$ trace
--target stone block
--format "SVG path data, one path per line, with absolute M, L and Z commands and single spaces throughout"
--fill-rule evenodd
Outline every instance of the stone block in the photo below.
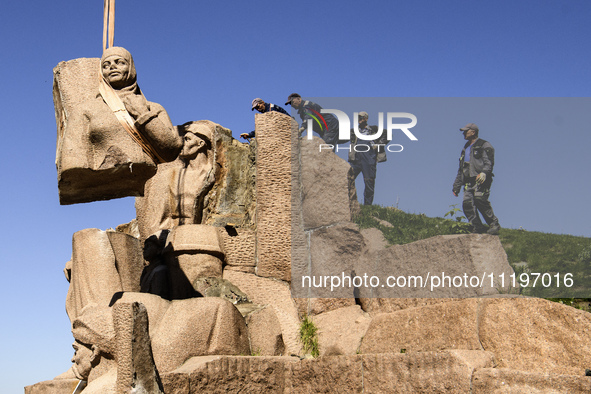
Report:
M 141 247 L 138 239 L 127 234 L 111 231 L 104 231 L 97 229 L 86 229 L 77 232 L 73 235 L 72 246 L 72 262 L 69 274 L 70 284 L 66 301 L 66 309 L 71 320 L 77 317 L 82 309 L 90 303 L 95 303 L 101 306 L 108 306 L 116 293 L 126 291 L 139 291 L 140 278 L 144 263 L 141 253 Z
M 363 388 L 367 392 L 426 393 L 471 393 L 471 381 L 473 370 L 484 366 L 493 367 L 492 354 L 481 351 L 473 351 L 471 357 L 450 351 L 444 352 L 430 352 L 403 354 L 379 354 L 372 357 L 363 356 Z
M 460 393 L 470 392 L 472 372 L 477 368 L 492 368 L 492 357 L 490 353 L 480 351 L 472 352 L 459 352 L 447 351 L 409 354 L 356 355 L 344 356 L 328 356 L 317 359 L 300 359 L 292 357 L 194 357 L 176 370 L 163 375 L 166 392 L 181 392 L 190 394 L 209 391 L 218 392 L 329 393 L 336 392 L 369 392 L 374 393 L 397 392 L 420 393 L 445 392 Z
M 285 392 L 308 393 L 335 393 L 333 392 L 362 393 L 364 390 L 364 384 L 363 380 L 364 372 L 360 356 L 342 356 L 332 357 L 328 356 L 316 359 L 305 359 L 298 362 L 286 363 L 286 368 L 285 372 L 286 376 Z
M 265 277 L 271 277 L 286 281 L 291 281 L 291 177 L 291 151 L 290 146 L 292 118 L 275 111 L 271 111 L 263 114 L 256 114 L 255 119 L 257 146 L 256 159 L 256 206 L 257 244 L 256 248 L 257 258 L 257 275 Z
M 363 272 L 355 271 L 356 266 L 365 249 L 364 239 L 356 225 L 350 222 L 346 222 L 327 227 L 321 227 L 309 232 L 310 259 L 308 272 L 311 277 L 311 280 L 305 280 L 304 276 L 293 285 L 294 296 L 304 296 L 322 298 L 355 298 L 355 288 L 352 283 L 351 277 L 357 273 L 363 275 Z M 307 293 L 300 293 L 298 285 Z M 329 281 L 324 280 L 328 275 Z M 335 276 L 339 280 L 333 279 Z
M 221 238 L 219 234 L 219 228 L 213 226 L 193 224 L 177 226 L 173 228 L 168 236 L 166 244 L 166 248 L 170 248 L 175 254 L 196 253 L 203 252 L 218 255 L 223 255 L 224 253 L 222 246 Z
M 294 298 L 294 302 L 295 302 L 300 316 L 308 315 L 309 316 L 319 315 L 331 311 L 356 305 L 356 300 L 353 298 Z
M 532 372 L 582 376 L 591 365 L 591 348 L 581 345 L 591 343 L 591 313 L 553 302 L 536 298 L 519 298 L 507 299 L 500 298 L 483 300 L 478 322 L 479 326 L 478 336 L 485 350 L 494 352 L 498 367 Z
M 156 331 L 151 333 L 152 339 L 152 348 L 156 365 L 160 373 L 171 371 L 177 368 L 190 358 L 195 356 L 210 355 L 231 355 L 250 354 L 248 335 L 244 319 L 238 310 L 230 302 L 217 298 L 195 298 L 183 300 L 174 300 L 163 316 L 160 324 Z
M 397 312 L 380 314 L 373 318 L 360 347 L 360 353 L 398 353 L 404 349 L 407 353 L 454 349 L 465 350 L 483 350 L 494 353 L 497 367 L 540 373 L 582 376 L 591 363 L 591 350 L 579 344 L 591 341 L 591 332 L 587 329 L 591 323 L 591 314 L 561 304 L 534 298 L 483 298 L 479 299 L 467 299 L 401 310 Z
M 397 312 L 378 315 L 373 318 L 360 347 L 360 353 L 390 353 L 434 351 L 454 349 L 471 350 L 482 350 L 478 336 L 477 323 L 477 316 L 479 300 L 475 299 L 467 299 L 460 302 L 451 302 L 427 306 L 419 308 L 405 309 Z
M 256 236 L 255 231 L 251 229 L 236 228 L 228 230 L 226 229 L 221 229 L 220 233 L 226 257 L 225 262 L 226 264 L 224 269 L 246 269 L 254 273 L 254 268 L 256 267 L 255 252 Z
M 581 394 L 591 392 L 591 378 L 584 376 L 580 376 L 549 374 L 545 374 L 521 371 L 504 368 L 485 368 L 475 371 L 472 380 L 472 394 L 494 394 L 517 393 L 558 393 Z
M 362 309 L 373 316 L 385 313 L 395 312 L 404 309 L 414 308 L 460 300 L 462 299 L 440 298 L 360 298 L 359 303 Z
M 254 312 L 247 316 L 246 321 L 249 334 L 251 350 L 253 355 L 272 356 L 282 356 L 285 352 L 285 348 L 280 323 L 272 307 L 268 306 Z
M 55 379 L 37 383 L 32 385 L 26 386 L 24 389 L 25 394 L 72 394 L 79 384 L 84 384 L 83 382 L 77 379 Z
M 300 163 L 302 195 L 302 212 L 305 230 L 351 221 L 350 197 L 348 190 L 348 180 L 347 175 L 351 167 L 347 162 L 329 150 L 319 151 L 320 144 L 325 143 L 315 136 L 313 140 L 301 139 L 301 152 Z
M 173 228 L 167 238 L 165 249 L 165 258 L 168 269 L 172 299 L 182 299 L 194 296 L 196 283 L 199 279 L 213 277 L 221 278 L 224 254 L 221 238 L 219 233 L 223 228 L 197 224 L 188 224 Z
M 467 235 L 456 235 L 438 236 L 402 245 L 393 245 L 385 249 L 365 253 L 355 266 L 356 273 L 366 272 L 379 277 L 383 286 L 360 288 L 359 298 L 464 298 L 507 293 L 511 290 L 508 278 L 513 272 L 498 237 L 485 234 L 471 234 Z M 386 286 L 385 281 L 393 274 L 396 286 Z M 506 278 L 503 287 L 498 278 L 501 274 Z M 401 277 L 408 282 L 399 283 L 395 281 Z
M 299 354 L 301 347 L 299 340 L 299 332 L 300 322 L 295 304 L 291 296 L 289 285 L 287 283 L 268 278 L 264 278 L 251 274 L 233 271 L 225 270 L 223 274 L 223 278 L 231 282 L 242 290 L 253 303 L 264 306 L 267 305 L 271 306 L 276 315 L 280 325 L 283 339 L 285 346 L 286 354 Z
M 334 310 L 312 317 L 312 320 L 318 329 L 319 339 L 319 350 L 321 356 L 328 355 L 353 355 L 357 353 L 362 340 L 370 324 L 371 318 L 365 313 L 361 309 L 357 304 L 352 306 L 346 307 Z
M 160 379 L 153 360 L 148 327 L 148 315 L 145 305 L 138 303 L 126 303 L 118 302 L 113 308 L 113 321 L 115 330 L 117 373 L 116 385 L 118 393 L 137 392 L 142 392 L 158 394 L 163 393 Z

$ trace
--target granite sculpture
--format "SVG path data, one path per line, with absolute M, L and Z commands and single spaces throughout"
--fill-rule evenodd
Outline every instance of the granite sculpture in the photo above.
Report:
M 446 250 L 461 248 L 461 256 L 449 255 L 450 260 L 469 260 L 477 270 L 491 258 L 509 267 L 498 238 L 487 235 L 440 237 L 388 249 L 378 229 L 360 229 L 349 221 L 355 204 L 347 198 L 347 166 L 333 155 L 315 155 L 319 141 L 298 140 L 286 115 L 269 113 L 256 115 L 258 147 L 237 145 L 228 130 L 212 124 L 211 147 L 214 159 L 203 160 L 213 166 L 214 180 L 206 189 L 194 188 L 182 210 L 178 208 L 181 194 L 168 190 L 172 205 L 151 207 L 145 202 L 162 191 L 154 183 L 144 197 L 137 199 L 137 222 L 122 226 L 129 232 L 118 237 L 92 229 L 77 233 L 72 261 L 65 270 L 72 283 L 81 283 L 77 276 L 102 275 L 120 283 L 95 295 L 90 279 L 73 292 L 83 294 L 68 311 L 73 322 L 76 353 L 72 370 L 55 379 L 25 388 L 27 394 L 72 392 L 86 378 L 83 394 L 140 392 L 193 393 L 206 391 L 245 392 L 256 391 L 293 392 L 369 391 L 374 392 L 490 392 L 490 388 L 510 392 L 535 391 L 590 392 L 591 382 L 582 375 L 591 355 L 585 344 L 591 339 L 588 328 L 591 314 L 548 301 L 518 298 L 434 299 L 364 298 L 353 292 L 346 298 L 295 298 L 290 288 L 303 272 L 322 272 L 338 259 L 356 271 L 358 267 L 342 258 L 347 246 L 350 259 L 360 254 L 388 257 L 391 263 L 442 260 Z M 127 267 L 143 266 L 142 253 L 153 269 L 144 271 L 144 280 L 164 263 L 169 285 L 175 286 L 168 269 L 175 264 L 188 288 L 207 296 L 168 300 L 161 296 L 128 289 L 143 287 L 139 272 L 123 274 Z M 298 337 L 300 317 L 307 313 L 319 329 L 319 359 L 304 358 Z M 201 212 L 162 219 L 164 210 L 189 212 L 195 202 Z M 92 321 L 101 322 L 93 335 L 86 335 Z M 162 176 L 160 187 L 170 185 L 170 178 Z M 327 167 L 324 177 L 314 169 Z M 195 264 L 199 255 L 207 256 L 203 262 Z M 256 195 L 254 189 L 255 163 L 257 176 Z M 205 186 L 207 177 L 195 177 Z M 137 254 L 132 259 L 123 250 Z M 189 164 L 178 158 L 181 167 Z M 162 170 L 173 163 L 159 165 Z
M 58 171 L 58 186 L 61 204 L 71 204 L 142 195 L 145 182 L 155 174 L 157 163 L 174 160 L 181 149 L 182 141 L 164 108 L 159 104 L 146 100 L 137 83 L 137 75 L 131 54 L 122 47 L 111 47 L 106 50 L 101 59 L 79 59 L 60 63 L 54 70 L 54 100 L 58 132 L 56 163 Z

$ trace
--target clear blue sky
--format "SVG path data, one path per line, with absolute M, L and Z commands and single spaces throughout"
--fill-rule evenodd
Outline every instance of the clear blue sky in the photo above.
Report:
M 589 97 L 591 53 L 591 2 L 530 0 L 482 2 L 466 1 L 318 1 L 280 2 L 125 1 L 117 1 L 115 45 L 127 47 L 135 58 L 139 84 L 148 99 L 163 104 L 175 124 L 207 118 L 232 130 L 234 135 L 253 129 L 254 121 L 249 102 L 256 96 L 282 106 L 291 92 L 313 97 Z M 83 57 L 100 57 L 102 41 L 102 0 L 50 1 L 16 1 L 4 3 L 0 23 L 3 50 L 1 96 L 4 123 L 0 205 L 5 229 L 0 242 L 4 281 L 2 288 L 3 315 L 0 368 L 4 372 L 3 392 L 22 392 L 22 386 L 51 378 L 70 367 L 72 339 L 64 306 L 68 284 L 61 272 L 71 253 L 72 233 L 90 227 L 105 229 L 130 221 L 135 215 L 132 198 L 71 206 L 59 206 L 55 162 L 56 129 L 52 96 L 52 70 L 58 62 Z M 531 122 L 501 122 L 490 114 L 476 120 L 467 115 L 416 134 L 419 141 L 378 169 L 376 204 L 398 206 L 405 211 L 441 217 L 450 204 L 461 202 L 450 194 L 462 140 L 458 128 L 469 122 L 481 123 L 482 137 L 491 141 L 497 150 L 496 176 L 491 199 L 502 226 L 591 237 L 590 213 L 587 204 L 591 193 L 588 153 L 591 140 L 588 122 L 571 123 L 558 119 L 553 127 L 545 127 L 533 113 Z

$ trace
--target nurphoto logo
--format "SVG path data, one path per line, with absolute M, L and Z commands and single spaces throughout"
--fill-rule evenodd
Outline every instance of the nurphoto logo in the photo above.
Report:
M 353 127 L 351 127 L 351 122 L 347 114 L 341 110 L 333 109 L 321 109 L 320 114 L 318 111 L 308 112 L 311 119 L 307 119 L 307 128 L 306 133 L 307 139 L 312 140 L 314 121 L 320 130 L 328 130 L 328 125 L 322 114 L 331 114 L 335 116 L 338 121 L 338 129 L 339 143 L 343 143 L 350 140 L 352 136 L 351 129 L 359 141 L 374 141 L 380 139 L 385 130 L 387 142 L 393 140 L 393 130 L 401 130 L 411 141 L 417 141 L 418 139 L 409 129 L 413 128 L 417 123 L 417 118 L 414 114 L 405 112 L 386 112 L 386 128 L 384 128 L 384 112 L 378 112 L 378 124 L 377 131 L 373 134 L 364 134 L 359 131 L 359 112 L 353 112 Z M 376 144 L 379 146 L 385 146 L 385 149 L 390 152 L 402 152 L 403 146 L 399 144 Z M 332 149 L 335 147 L 330 144 L 321 144 L 320 149 Z M 362 149 L 364 145 L 360 144 L 353 147 L 355 150 Z M 410 120 L 410 122 L 400 123 L 403 119 Z M 339 150 L 338 145 L 335 149 Z

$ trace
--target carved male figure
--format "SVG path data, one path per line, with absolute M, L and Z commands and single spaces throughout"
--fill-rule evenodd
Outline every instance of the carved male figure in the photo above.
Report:
M 214 122 L 204 121 L 189 122 L 179 126 L 179 132 L 182 136 L 184 144 L 176 161 L 159 165 L 157 174 L 146 183 L 144 198 L 136 200 L 136 206 L 140 231 L 142 238 L 146 238 L 160 230 L 167 230 L 179 225 L 190 224 L 200 224 L 208 193 L 215 181 L 215 154 L 212 144 L 214 138 L 215 126 Z

